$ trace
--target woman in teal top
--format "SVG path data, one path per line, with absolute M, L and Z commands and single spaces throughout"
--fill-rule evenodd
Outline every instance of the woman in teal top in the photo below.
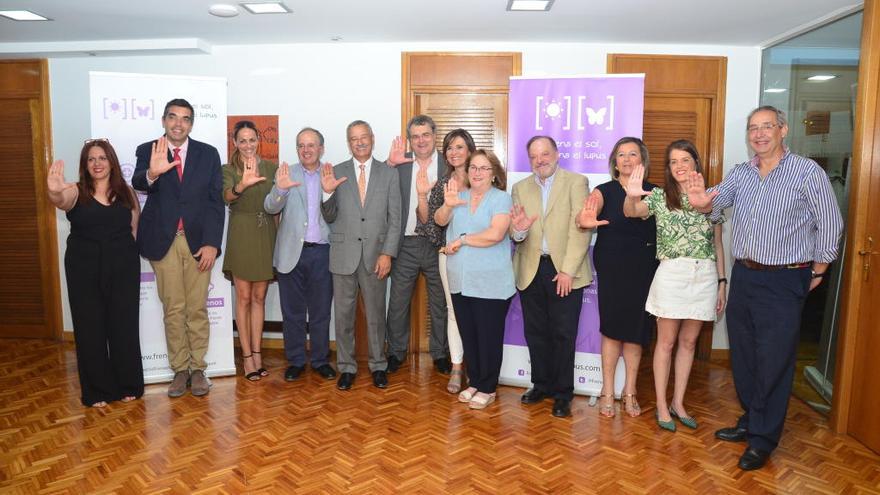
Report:
M 660 261 L 646 301 L 646 310 L 657 317 L 657 343 L 654 351 L 653 366 L 656 396 L 656 412 L 658 425 L 663 429 L 675 431 L 674 417 L 689 428 L 697 428 L 697 421 L 684 409 L 683 400 L 693 360 L 696 342 L 704 321 L 713 321 L 723 310 L 726 299 L 726 281 L 720 224 L 711 225 L 706 215 L 693 210 L 685 193 L 687 180 L 691 174 L 703 173 L 699 155 L 694 145 L 685 139 L 670 143 L 666 151 L 665 186 L 646 192 L 640 187 L 644 169 L 637 167 L 627 188 L 624 209 L 625 216 L 646 218 L 652 214 L 657 220 L 657 257 Z M 679 345 L 675 358 L 675 377 L 672 403 L 668 405 L 666 395 L 673 349 L 677 340 Z
M 471 409 L 483 409 L 495 400 L 502 360 L 505 319 L 510 302 L 515 290 L 510 240 L 508 234 L 512 199 L 506 191 L 506 174 L 497 157 L 490 151 L 480 149 L 470 155 L 467 164 L 469 189 L 459 192 L 455 181 L 449 181 L 445 188 L 444 205 L 435 212 L 434 222 L 441 226 L 448 225 L 446 232 L 447 275 L 453 306 L 463 345 L 469 387 L 459 394 L 459 401 L 468 403 Z

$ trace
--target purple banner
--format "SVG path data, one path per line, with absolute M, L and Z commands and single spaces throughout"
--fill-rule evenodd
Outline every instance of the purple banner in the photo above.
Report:
M 601 350 L 601 337 L 599 331 L 599 318 L 597 294 L 597 276 L 594 270 L 592 284 L 584 288 L 582 305 L 579 322 L 578 334 L 575 348 L 576 352 L 599 354 Z M 524 335 L 524 327 L 520 300 L 518 293 L 512 300 L 506 319 L 506 324 L 504 340 L 504 345 L 514 345 L 523 346 L 527 345 Z M 592 246 L 589 251 L 591 267 L 592 265 Z
M 616 141 L 623 136 L 643 136 L 644 75 L 636 74 L 567 78 L 528 79 L 514 78 L 510 80 L 508 159 L 508 171 L 531 172 L 525 144 L 534 135 L 549 135 L 557 141 L 560 154 L 559 164 L 568 170 L 581 173 L 608 173 L 608 157 Z

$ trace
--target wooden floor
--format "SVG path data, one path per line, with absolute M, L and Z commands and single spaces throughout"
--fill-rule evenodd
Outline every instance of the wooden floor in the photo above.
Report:
M 271 376 L 255 384 L 238 377 L 218 378 L 206 399 L 187 396 L 172 401 L 165 394 L 166 385 L 149 385 L 143 400 L 96 409 L 81 407 L 73 344 L 0 339 L 0 493 L 574 493 L 713 493 L 736 494 L 775 493 L 880 493 L 880 458 L 854 440 L 830 432 L 824 418 L 793 398 L 782 443 L 765 469 L 747 474 L 735 466 L 744 446 L 714 440 L 713 431 L 734 422 L 739 412 L 729 369 L 704 362 L 693 371 L 689 408 L 700 422 L 699 430 L 674 433 L 659 431 L 654 422 L 650 370 L 643 368 L 639 397 L 645 410 L 641 418 L 600 418 L 584 397 L 575 398 L 572 419 L 555 419 L 549 415 L 549 404 L 525 407 L 519 403 L 520 388 L 500 387 L 498 401 L 485 411 L 472 411 L 445 392 L 445 378 L 433 372 L 426 357 L 420 367 L 412 361 L 391 378 L 388 390 L 372 388 L 366 372 L 360 374 L 352 391 L 342 392 L 310 371 L 296 383 L 283 381 L 284 362 L 280 351 L 265 350 Z

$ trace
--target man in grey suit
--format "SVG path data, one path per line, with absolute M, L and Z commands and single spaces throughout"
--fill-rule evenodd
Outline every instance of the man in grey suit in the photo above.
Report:
M 387 387 L 387 362 L 384 355 L 386 278 L 390 272 L 392 258 L 397 256 L 401 226 L 401 205 L 398 173 L 383 162 L 373 159 L 374 134 L 369 124 L 357 119 L 347 126 L 347 139 L 352 158 L 333 167 L 326 163 L 322 168 L 322 185 L 324 192 L 324 200 L 321 206 L 323 215 L 330 228 L 330 270 L 333 275 L 333 287 L 337 352 L 337 363 L 340 374 L 337 386 L 342 391 L 352 387 L 357 369 L 354 330 L 356 302 L 359 288 L 363 298 L 368 326 L 367 331 L 370 369 L 374 385 L 379 388 Z
M 432 118 L 426 115 L 417 115 L 407 123 L 407 136 L 413 153 L 408 156 L 403 156 L 404 144 L 398 137 L 393 144 L 388 164 L 396 167 L 399 174 L 402 209 L 402 227 L 399 251 L 391 272 L 391 283 L 388 313 L 388 373 L 394 373 L 405 360 L 410 340 L 410 313 L 412 294 L 420 271 L 426 276 L 431 327 L 429 350 L 438 371 L 447 374 L 451 372 L 451 364 L 448 356 L 446 325 L 447 307 L 439 270 L 439 261 L 437 249 L 417 227 L 427 221 L 427 217 L 419 218 L 417 214 L 418 206 L 426 216 L 428 196 L 434 183 L 443 175 L 446 165 L 442 155 L 436 151 L 436 125 Z
M 299 162 L 290 167 L 283 161 L 277 172 L 273 187 L 264 200 L 264 209 L 271 214 L 283 213 L 276 238 L 273 261 L 277 276 L 283 321 L 284 349 L 289 365 L 285 372 L 285 381 L 294 381 L 304 372 L 306 361 L 306 332 L 311 342 L 311 369 L 326 379 L 336 378 L 336 371 L 328 364 L 330 311 L 333 294 L 332 279 L 329 268 L 329 228 L 321 213 L 322 193 L 320 171 L 320 160 L 324 151 L 324 137 L 318 130 L 306 127 L 297 134 L 296 145 Z

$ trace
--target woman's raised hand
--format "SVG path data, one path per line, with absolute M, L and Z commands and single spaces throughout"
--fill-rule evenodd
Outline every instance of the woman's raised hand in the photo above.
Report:
M 458 192 L 458 186 L 453 180 L 449 180 L 445 186 L 444 191 L 444 205 L 450 208 L 454 208 L 467 203 L 464 200 L 459 198 Z
M 627 196 L 636 199 L 640 199 L 644 196 L 650 195 L 651 191 L 644 191 L 642 185 L 644 178 L 645 169 L 643 165 L 639 164 L 634 167 L 631 175 L 625 189 Z
M 48 190 L 50 193 L 57 194 L 64 192 L 65 190 L 77 187 L 76 183 L 66 183 L 64 180 L 64 164 L 63 160 L 58 160 L 50 165 L 47 180 Z
M 583 207 L 577 218 L 577 225 L 581 228 L 586 229 L 590 229 L 609 224 L 609 221 L 605 220 L 597 220 L 598 212 L 598 199 L 592 194 L 586 198 L 585 198 Z

